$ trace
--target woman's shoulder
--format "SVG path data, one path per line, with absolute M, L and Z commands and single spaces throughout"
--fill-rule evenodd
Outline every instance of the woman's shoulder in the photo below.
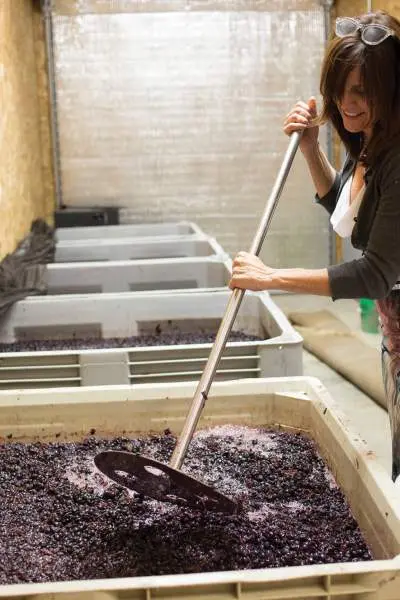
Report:
M 395 166 L 398 164 L 400 169 L 400 136 L 399 138 L 394 139 L 392 143 L 386 150 L 385 152 L 382 152 L 377 163 L 377 167 L 384 168 L 389 165 Z
M 394 185 L 397 189 L 400 184 L 400 141 L 397 141 L 388 148 L 386 152 L 381 154 L 375 166 L 371 170 L 376 176 L 377 187 L 382 191 L 392 189 Z

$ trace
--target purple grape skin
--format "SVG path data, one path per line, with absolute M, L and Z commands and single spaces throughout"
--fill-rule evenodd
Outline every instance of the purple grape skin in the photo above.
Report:
M 141 496 L 131 497 L 126 490 L 114 484 L 102 488 L 103 478 L 99 473 L 90 481 L 92 458 L 101 449 L 123 449 L 150 455 L 167 463 L 175 444 L 175 437 L 167 429 L 163 434 L 140 439 L 118 438 L 108 440 L 97 438 L 91 433 L 82 443 L 22 443 L 9 440 L 0 445 L 0 584 L 39 582 L 203 572 L 370 560 L 372 556 L 340 490 L 329 485 L 323 461 L 317 453 L 313 442 L 302 435 L 278 431 L 272 432 L 277 447 L 265 457 L 258 452 L 261 443 L 256 438 L 249 449 L 238 451 L 236 438 L 214 436 L 190 446 L 184 469 L 202 469 L 195 474 L 206 483 L 213 479 L 228 487 L 228 495 L 244 502 L 244 510 L 235 515 L 222 514 L 165 505 Z M 253 521 L 249 516 L 266 502 L 275 510 Z M 82 482 L 81 488 L 64 475 L 71 470 Z M 288 509 L 287 503 L 301 503 L 303 509 L 297 512 Z M 246 498 L 240 498 L 240 487 L 246 487 Z
M 0 352 L 20 352 L 43 351 L 68 350 L 80 350 L 92 348 L 128 348 L 171 345 L 213 343 L 215 339 L 215 334 L 201 332 L 196 332 L 182 333 L 178 331 L 173 333 L 168 332 L 127 337 L 107 338 L 82 338 L 35 340 L 22 339 L 14 342 L 6 343 L 0 343 Z M 234 332 L 230 333 L 229 342 L 262 341 L 260 337 L 242 332 Z

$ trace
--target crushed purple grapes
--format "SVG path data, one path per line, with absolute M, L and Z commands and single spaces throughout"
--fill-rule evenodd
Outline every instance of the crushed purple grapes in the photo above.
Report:
M 167 464 L 177 440 L 167 429 L 164 434 L 137 439 L 122 437 L 107 439 L 97 437 L 93 428 L 83 442 L 63 442 L 61 432 L 58 441 L 26 443 L 6 439 L 0 446 L 0 584 L 193 573 L 371 560 L 372 556 L 345 499 L 312 441 L 303 435 L 291 432 L 224 425 L 196 432 L 183 465 L 183 470 L 238 502 L 241 509 L 233 515 L 194 509 L 150 499 L 113 484 L 94 468 L 93 458 L 101 450 L 122 450 L 143 454 Z
M 43 351 L 68 350 L 79 350 L 95 348 L 129 348 L 153 346 L 162 346 L 184 344 L 194 344 L 213 343 L 216 337 L 216 333 L 200 332 L 165 332 L 126 337 L 103 338 L 87 337 L 83 338 L 77 337 L 69 339 L 55 339 L 35 340 L 23 339 L 10 343 L 0 342 L 0 352 L 20 352 Z M 228 342 L 261 341 L 260 337 L 240 331 L 231 331 Z

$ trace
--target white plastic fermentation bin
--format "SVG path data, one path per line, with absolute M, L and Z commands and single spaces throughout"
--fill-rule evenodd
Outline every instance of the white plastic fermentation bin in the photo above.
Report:
M 226 254 L 220 245 L 214 239 L 204 235 L 188 235 L 184 236 L 128 238 L 130 237 L 93 239 L 62 241 L 56 243 L 55 262 L 76 262 L 97 261 L 126 260 L 207 256 L 215 255 L 226 256 Z
M 30 297 L 16 303 L 0 322 L 0 342 L 11 342 L 19 340 L 33 340 L 124 337 L 161 332 L 216 333 L 228 303 L 230 292 L 221 290 L 182 292 L 150 293 L 138 292 Z M 73 385 L 77 386 L 179 381 L 192 380 L 200 377 L 211 349 L 211 343 L 188 344 L 64 351 L 18 352 L 2 353 L 0 357 L 0 388 L 10 388 Z M 267 293 L 248 293 L 244 297 L 233 330 L 259 336 L 261 340 L 229 342 L 224 351 L 217 373 L 217 379 L 236 379 L 254 377 L 302 375 L 302 339 Z
M 183 221 L 172 223 L 131 224 L 95 226 L 73 227 L 61 227 L 56 230 L 56 241 L 68 241 L 86 239 L 119 238 L 126 237 L 134 238 L 139 237 L 179 236 L 180 235 L 205 235 L 198 225 L 192 222 Z
M 51 295 L 79 293 L 93 293 L 139 291 L 150 291 L 210 288 L 227 288 L 231 275 L 231 262 L 228 257 L 214 255 L 207 257 L 193 257 L 173 259 L 137 260 L 123 261 L 56 263 L 47 265 L 47 293 Z
M 253 427 L 276 427 L 302 432 L 314 439 L 320 452 L 345 495 L 374 557 L 372 561 L 251 570 L 102 580 L 88 580 L 0 586 L 0 597 L 23 600 L 46 600 L 50 598 L 64 600 L 119 600 L 124 598 L 154 600 L 180 599 L 191 600 L 214 599 L 225 600 L 398 600 L 400 587 L 400 495 L 365 443 L 345 425 L 345 420 L 324 387 L 316 379 L 299 377 L 230 382 L 216 382 L 212 387 L 198 428 L 229 424 L 238 424 Z M 184 383 L 80 389 L 0 391 L 0 436 L 13 442 L 78 440 L 87 436 L 92 428 L 96 430 L 96 436 L 135 436 L 148 432 L 161 433 L 167 428 L 179 435 L 196 383 Z

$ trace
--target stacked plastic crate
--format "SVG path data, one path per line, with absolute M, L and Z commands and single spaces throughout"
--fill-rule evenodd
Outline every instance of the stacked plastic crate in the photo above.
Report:
M 19 388 L 151 383 L 199 379 L 213 343 L 192 343 L 197 333 L 215 334 L 222 318 L 230 295 L 228 287 L 232 261 L 217 241 L 204 233 L 195 223 L 180 222 L 165 224 L 102 226 L 57 229 L 56 263 L 48 266 L 48 292 L 46 296 L 30 297 L 16 304 L 0 324 L 0 340 L 4 344 L 0 360 L 0 389 Z M 267 293 L 246 293 L 233 330 L 254 337 L 252 341 L 233 341 L 228 343 L 216 375 L 216 379 L 229 379 L 302 375 L 302 340 Z M 191 343 L 157 344 L 157 335 L 168 333 L 193 336 Z M 129 338 L 143 335 L 151 336 L 150 345 L 140 346 L 118 343 L 115 338 Z M 77 340 L 86 338 L 93 342 L 71 349 L 60 348 L 59 340 Z M 114 338 L 113 347 L 106 343 L 100 348 L 102 338 Z M 54 349 L 47 349 L 49 340 L 53 342 Z

